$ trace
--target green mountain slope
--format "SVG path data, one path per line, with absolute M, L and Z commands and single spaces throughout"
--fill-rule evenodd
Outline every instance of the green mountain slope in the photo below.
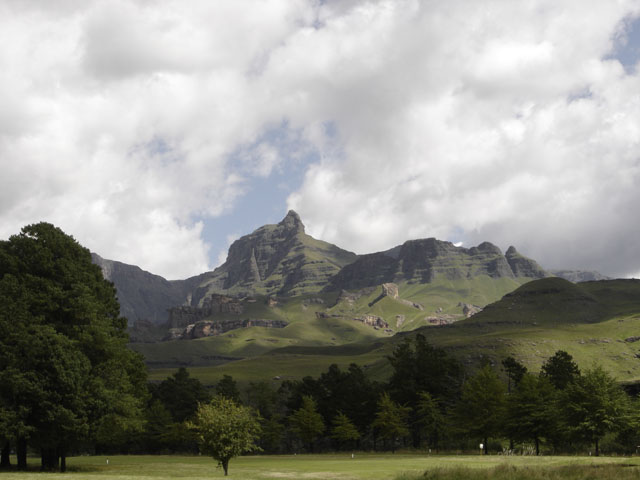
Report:
M 345 345 L 297 346 L 293 348 L 276 348 L 256 356 L 215 366 L 201 366 L 193 369 L 193 374 L 208 382 L 214 382 L 224 374 L 230 374 L 242 381 L 253 381 L 275 377 L 286 378 L 297 378 L 322 372 L 333 362 L 346 367 L 351 361 L 365 366 L 366 371 L 375 378 L 383 379 L 390 373 L 386 356 L 391 353 L 395 345 L 407 336 L 421 332 L 432 344 L 443 347 L 471 368 L 487 360 L 497 365 L 507 356 L 513 355 L 535 372 L 549 356 L 559 349 L 568 351 L 582 367 L 589 367 L 597 361 L 623 381 L 640 381 L 640 280 L 624 280 L 587 282 L 576 285 L 558 278 L 547 278 L 527 283 L 471 318 L 449 325 L 438 327 L 425 327 L 389 337 L 375 330 L 379 337 L 366 339 L 366 334 Z M 153 378 L 163 378 L 169 370 L 159 369 L 152 372 Z M 345 320 L 330 318 L 336 329 L 343 328 Z M 300 328 L 304 328 L 306 323 L 300 322 Z

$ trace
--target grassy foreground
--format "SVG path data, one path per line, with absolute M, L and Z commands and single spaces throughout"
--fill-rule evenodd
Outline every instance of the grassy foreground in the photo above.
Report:
M 448 456 L 409 454 L 367 454 L 357 453 L 352 460 L 350 453 L 326 455 L 249 456 L 233 459 L 230 464 L 228 479 L 244 480 L 303 479 L 346 479 L 351 480 L 380 479 L 415 480 L 424 478 L 453 480 L 466 478 L 507 480 L 524 479 L 559 479 L 608 478 L 622 480 L 640 477 L 640 458 L 610 457 L 519 457 L 455 455 Z M 1 480 L 92 479 L 145 480 L 179 478 L 201 479 L 224 478 L 223 472 L 211 458 L 188 456 L 88 456 L 68 458 L 69 473 L 63 474 L 42 474 L 36 471 L 23 473 L 9 472 L 0 474 Z M 30 459 L 32 468 L 37 469 L 37 459 Z

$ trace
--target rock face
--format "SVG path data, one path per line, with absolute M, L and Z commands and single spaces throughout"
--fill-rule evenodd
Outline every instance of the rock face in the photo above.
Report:
M 278 320 L 254 319 L 215 321 L 201 321 L 194 324 L 189 324 L 179 333 L 174 330 L 171 331 L 168 339 L 194 339 L 220 335 L 226 332 L 242 328 L 258 327 L 271 328 L 283 328 L 287 326 L 287 322 Z
M 399 294 L 398 286 L 396 284 L 392 283 L 384 283 L 386 284 L 382 284 L 382 296 L 387 296 L 393 299 L 397 299 Z
M 194 277 L 186 280 L 168 281 L 162 277 L 145 271 L 136 266 L 105 259 L 92 252 L 92 262 L 101 267 L 104 277 L 115 285 L 121 309 L 121 315 L 127 318 L 130 326 L 137 321 L 149 322 L 155 325 L 163 324 L 167 321 L 169 308 L 185 303 L 191 289 L 195 287 L 200 281 L 200 277 Z
M 460 302 L 457 306 L 462 307 L 462 312 L 465 317 L 468 318 L 482 311 L 483 309 L 482 307 L 475 305 L 464 303 Z
M 231 245 L 226 262 L 212 272 L 208 273 L 193 293 L 191 305 L 202 305 L 203 299 L 212 293 L 218 293 L 238 295 L 253 295 L 253 294 L 290 296 L 305 293 L 319 292 L 334 275 L 344 266 L 352 262 L 357 258 L 355 254 L 339 248 L 329 243 L 317 240 L 305 233 L 304 227 L 297 213 L 289 211 L 285 218 L 277 225 L 266 225 L 239 239 Z
M 389 327 L 388 323 L 381 317 L 374 315 L 367 314 L 360 317 L 354 318 L 354 320 L 358 321 L 375 328 L 382 329 L 388 329 Z
M 517 251 L 514 246 L 510 246 L 505 254 L 505 256 L 510 267 L 516 277 L 543 278 L 550 276 L 537 262 L 521 255 Z
M 170 308 L 169 312 L 168 327 L 173 329 L 178 328 L 182 328 L 213 316 L 221 314 L 241 315 L 244 311 L 244 307 L 240 301 L 236 298 L 222 295 L 213 294 L 203 300 L 203 305 L 200 307 L 186 305 Z
M 520 277 L 541 278 L 549 276 L 537 263 L 522 256 L 512 249 L 509 257 L 503 255 L 499 248 L 489 242 L 485 242 L 473 248 L 456 247 L 451 243 L 430 238 L 421 240 L 412 240 L 390 250 L 361 256 L 354 262 L 346 266 L 330 280 L 326 290 L 333 291 L 345 289 L 352 290 L 379 284 L 397 283 L 403 281 L 410 283 L 430 283 L 437 279 L 454 280 L 486 275 L 493 278 L 507 277 L 512 278 Z

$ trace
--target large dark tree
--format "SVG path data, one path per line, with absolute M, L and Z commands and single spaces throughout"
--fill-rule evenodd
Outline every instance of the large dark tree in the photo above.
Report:
M 15 442 L 19 467 L 26 467 L 26 442 L 41 450 L 43 469 L 65 468 L 66 450 L 81 441 L 109 442 L 119 432 L 140 428 L 142 407 L 146 390 L 146 372 L 140 357 L 127 348 L 126 320 L 120 317 L 114 286 L 103 278 L 100 268 L 92 264 L 90 252 L 59 229 L 48 223 L 41 223 L 24 227 L 20 233 L 0 243 L 0 325 L 2 332 L 0 339 L 1 404 L 9 420 L 9 440 Z
M 536 454 L 539 455 L 541 438 L 554 437 L 556 428 L 556 416 L 554 411 L 556 407 L 555 396 L 556 392 L 547 377 L 524 374 L 520 380 L 517 386 L 508 398 L 508 409 L 506 425 L 506 429 L 512 438 L 521 441 L 534 441 Z
M 461 428 L 482 441 L 484 454 L 488 454 L 488 439 L 501 433 L 506 410 L 506 389 L 493 370 L 487 365 L 465 383 L 460 401 L 456 409 L 456 418 Z
M 594 444 L 596 457 L 600 451 L 600 441 L 605 434 L 619 430 L 629 421 L 630 403 L 626 394 L 617 382 L 606 372 L 599 365 L 591 369 L 586 370 L 584 374 L 568 385 L 565 391 L 561 395 L 561 408 L 567 427 L 575 432 L 579 437 Z
M 463 370 L 459 362 L 447 354 L 443 349 L 431 346 L 422 334 L 418 334 L 412 339 L 407 339 L 397 346 L 392 355 L 388 357 L 393 370 L 388 386 L 392 399 L 402 405 L 410 405 L 416 407 L 419 403 L 421 393 L 428 393 L 444 411 L 455 403 L 460 393 L 463 374 Z M 419 446 L 421 436 L 420 415 L 416 408 L 412 408 L 409 419 L 414 447 Z
M 207 403 L 211 400 L 211 396 L 208 392 L 206 388 L 198 379 L 191 377 L 187 369 L 180 367 L 174 374 L 163 381 L 157 387 L 152 389 L 152 394 L 154 398 L 158 399 L 171 414 L 175 422 L 183 422 L 194 414 L 197 410 L 199 403 Z

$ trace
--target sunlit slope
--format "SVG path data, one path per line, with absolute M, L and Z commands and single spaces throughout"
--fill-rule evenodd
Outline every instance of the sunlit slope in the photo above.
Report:
M 166 342 L 133 344 L 132 348 L 142 353 L 150 367 L 195 366 L 217 365 L 233 360 L 259 355 L 278 348 L 290 346 L 334 346 L 348 343 L 374 341 L 400 331 L 405 331 L 432 324 L 428 321 L 439 316 L 457 320 L 464 317 L 461 302 L 483 305 L 496 300 L 528 279 L 491 278 L 487 276 L 461 280 L 440 280 L 430 284 L 416 285 L 400 284 L 399 298 L 381 297 L 382 287 L 372 288 L 350 294 L 339 295 L 335 292 L 279 298 L 275 305 L 270 306 L 267 297 L 257 297 L 251 302 L 243 302 L 243 314 L 220 313 L 210 319 L 218 321 L 236 320 L 240 318 L 287 321 L 288 326 L 282 329 L 256 327 L 234 330 L 219 336 L 192 340 L 177 340 Z M 360 321 L 367 316 L 380 317 L 390 327 L 377 329 Z
M 353 319 L 338 318 L 317 316 L 317 312 L 323 312 L 328 302 L 335 302 L 335 294 L 321 294 L 323 295 L 303 296 L 281 300 L 272 308 L 263 299 L 247 306 L 240 318 L 258 318 L 287 321 L 288 325 L 284 328 L 273 328 L 255 327 L 232 330 L 221 335 L 192 340 L 178 340 L 155 343 L 142 343 L 132 344 L 131 348 L 143 354 L 146 362 L 151 368 L 166 367 L 216 365 L 236 359 L 256 356 L 278 348 L 292 346 L 329 346 L 360 342 L 369 342 L 391 334 L 373 328 Z M 223 314 L 218 319 L 234 318 L 233 314 Z
M 640 280 L 624 280 L 592 282 L 575 285 L 560 279 L 551 278 L 530 282 L 487 308 L 472 318 L 447 326 L 422 328 L 390 337 L 380 334 L 379 338 L 368 338 L 366 327 L 362 331 L 363 335 L 353 345 L 333 346 L 329 345 L 304 347 L 300 343 L 293 349 L 275 349 L 258 356 L 216 366 L 205 366 L 194 369 L 193 373 L 208 382 L 214 382 L 224 374 L 230 374 L 244 381 L 255 381 L 271 379 L 276 376 L 283 378 L 298 378 L 324 371 L 332 362 L 346 367 L 351 362 L 364 366 L 373 378 L 384 379 L 390 372 L 386 358 L 403 338 L 420 333 L 426 336 L 430 343 L 443 347 L 465 364 L 473 368 L 487 359 L 498 367 L 501 360 L 511 354 L 535 372 L 549 356 L 559 349 L 568 351 L 582 368 L 588 368 L 596 361 L 622 381 L 640 380 Z M 334 323 L 336 329 L 344 328 L 343 320 L 337 319 L 325 319 Z M 169 370 L 158 370 L 151 374 L 153 378 L 162 378 Z

